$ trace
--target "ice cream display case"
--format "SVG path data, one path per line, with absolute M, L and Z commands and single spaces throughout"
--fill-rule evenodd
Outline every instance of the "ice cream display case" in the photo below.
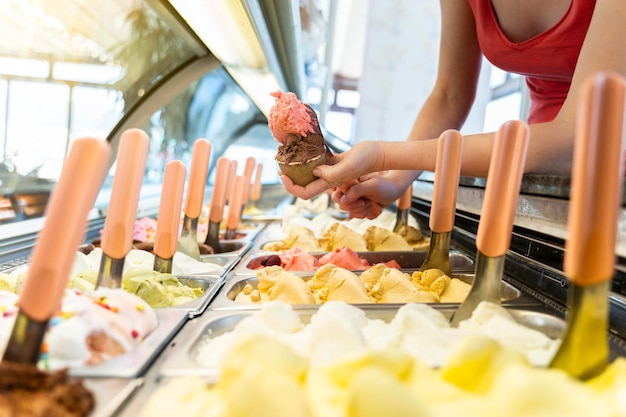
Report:
M 276 143 L 267 123 L 276 90 L 304 95 L 297 38 L 287 32 L 295 27 L 268 18 L 276 4 L 296 5 L 271 1 L 197 2 L 178 1 L 98 2 L 88 0 L 78 7 L 71 1 L 5 1 L 0 19 L 5 30 L 30 36 L 0 36 L 0 139 L 0 326 L 14 318 L 17 297 L 45 220 L 43 208 L 49 203 L 69 149 L 84 136 L 94 136 L 109 144 L 112 154 L 101 189 L 88 214 L 82 249 L 67 281 L 69 298 L 91 294 L 95 287 L 124 293 L 97 281 L 122 260 L 129 266 L 114 279 L 137 298 L 125 305 L 131 312 L 153 313 L 152 331 L 143 339 L 131 319 L 123 327 L 132 349 L 123 352 L 109 339 L 117 356 L 91 363 L 74 358 L 100 344 L 98 329 L 107 331 L 123 321 L 103 318 L 120 311 L 104 297 L 91 300 L 89 309 L 58 313 L 47 330 L 64 328 L 62 342 L 42 345 L 41 368 L 53 367 L 49 358 L 66 360 L 71 381 L 83 381 L 97 401 L 91 417 L 187 414 L 187 409 L 202 408 L 221 416 L 226 403 L 240 411 L 242 393 L 257 400 L 274 399 L 281 412 L 291 415 L 291 400 L 321 394 L 315 415 L 334 415 L 333 399 L 394 415 L 394 411 L 374 407 L 389 397 L 420 411 L 414 392 L 433 392 L 442 416 L 460 414 L 454 403 L 473 409 L 487 395 L 495 416 L 515 401 L 545 407 L 579 397 L 625 413 L 623 402 L 626 348 L 626 203 L 622 202 L 618 218 L 615 272 L 608 293 L 608 354 L 612 366 L 583 387 L 563 373 L 545 370 L 565 338 L 571 281 L 564 271 L 571 177 L 524 175 L 514 215 L 511 240 L 497 284 L 497 302 L 479 304 L 470 318 L 451 324 L 482 268 L 476 244 L 487 185 L 485 178 L 460 177 L 448 255 L 450 272 L 424 267 L 434 234 L 432 225 L 435 173 L 423 172 L 412 185 L 408 209 L 393 203 L 374 220 L 351 219 L 324 194 L 305 202 L 287 194 L 277 174 Z M 160 208 L 176 200 L 180 206 L 168 219 L 174 228 L 171 258 L 133 247 L 118 258 L 102 250 L 105 226 L 114 213 L 116 173 L 122 172 L 122 136 L 130 130 L 140 130 L 149 138 L 144 167 L 140 167 L 133 239 L 154 251 Z M 210 147 L 202 196 L 199 213 L 182 205 L 183 196 L 190 197 L 194 145 L 206 136 Z M 163 189 L 166 167 L 174 161 L 187 175 L 175 192 Z M 321 125 L 325 152 L 339 153 L 350 146 Z M 94 319 L 96 332 L 68 322 L 81 315 Z M 542 399 L 531 396 L 537 381 L 556 390 Z M 191 236 L 192 250 L 180 257 L 176 237 Z M 12 329 L 0 327 L 0 343 L 3 347 Z M 195 242 L 211 250 L 196 257 Z M 503 390 L 514 382 L 517 389 L 513 398 Z M 290 395 L 278 397 L 262 390 L 282 390 Z M 403 232 L 395 229 L 404 212 Z M 117 223 L 116 237 L 127 231 Z

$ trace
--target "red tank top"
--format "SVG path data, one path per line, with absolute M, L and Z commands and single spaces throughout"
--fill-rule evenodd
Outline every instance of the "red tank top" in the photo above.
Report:
M 500 28 L 490 0 L 468 0 L 475 16 L 477 35 L 482 53 L 493 65 L 506 71 L 525 75 L 530 94 L 531 104 L 528 123 L 548 122 L 554 119 L 566 98 L 583 41 L 586 35 L 595 5 L 595 0 L 572 0 L 569 9 L 557 24 L 548 30 L 532 38 L 522 42 L 510 42 Z

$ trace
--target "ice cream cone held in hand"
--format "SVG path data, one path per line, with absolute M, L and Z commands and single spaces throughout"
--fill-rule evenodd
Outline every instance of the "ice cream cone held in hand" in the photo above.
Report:
M 327 158 L 333 156 L 324 140 L 315 112 L 310 106 L 299 101 L 294 93 L 277 91 L 271 94 L 276 100 L 269 113 L 268 122 L 270 130 L 274 138 L 281 144 L 275 157 L 283 174 L 289 176 L 295 184 L 305 186 L 317 178 L 312 172 L 316 166 L 326 164 Z

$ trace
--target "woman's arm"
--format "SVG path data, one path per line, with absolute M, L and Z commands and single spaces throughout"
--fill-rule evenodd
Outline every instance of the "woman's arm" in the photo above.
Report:
M 442 12 L 442 33 L 439 69 L 435 87 L 417 117 L 407 142 L 363 142 L 352 149 L 336 157 L 333 166 L 318 167 L 316 172 L 322 179 L 315 182 L 309 190 L 295 187 L 288 188 L 289 192 L 309 198 L 331 184 L 336 185 L 367 173 L 390 169 L 411 171 L 395 171 L 386 175 L 386 182 L 382 186 L 377 179 L 363 181 L 349 188 L 341 198 L 346 206 L 364 196 L 383 205 L 389 204 L 391 195 L 398 197 L 420 170 L 434 170 L 437 145 L 435 137 L 448 128 L 459 128 L 467 115 L 474 95 L 480 57 L 476 49 L 475 31 L 471 34 L 469 28 L 473 23 L 467 23 L 466 2 L 455 0 L 441 0 Z M 626 0 L 596 0 L 596 5 L 586 38 L 583 44 L 568 95 L 559 113 L 553 121 L 531 125 L 529 147 L 526 161 L 525 172 L 552 174 L 570 174 L 571 170 L 578 93 L 582 81 L 600 71 L 612 71 L 626 77 L 626 49 L 624 45 L 626 38 Z M 495 133 L 465 135 L 461 175 L 486 177 Z M 385 194 L 385 199 L 377 200 L 376 193 Z M 458 71 L 455 79 L 455 65 Z

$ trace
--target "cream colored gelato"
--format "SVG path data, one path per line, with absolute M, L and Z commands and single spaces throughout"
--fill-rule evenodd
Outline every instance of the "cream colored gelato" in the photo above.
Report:
M 304 251 L 331 251 L 347 247 L 356 252 L 375 251 L 409 251 L 427 249 L 431 240 L 422 236 L 418 229 L 411 227 L 402 228 L 399 233 L 372 224 L 362 233 L 351 228 L 346 223 L 340 222 L 327 215 L 319 215 L 314 222 L 307 219 L 300 221 L 294 220 L 287 229 L 287 236 L 283 239 L 271 237 L 269 242 L 263 245 L 262 249 L 270 251 L 282 251 L 294 248 L 298 248 Z M 271 225 L 265 233 L 266 239 L 277 234 L 283 236 L 282 232 L 272 232 Z

